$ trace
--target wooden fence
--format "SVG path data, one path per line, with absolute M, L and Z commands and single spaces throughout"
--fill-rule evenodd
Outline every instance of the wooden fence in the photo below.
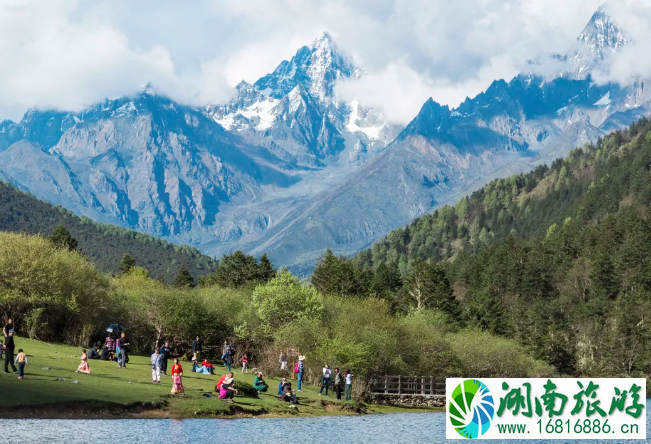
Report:
M 378 377 L 371 386 L 371 393 L 376 394 L 392 394 L 408 396 L 420 396 L 445 395 L 445 380 L 427 376 L 390 376 Z

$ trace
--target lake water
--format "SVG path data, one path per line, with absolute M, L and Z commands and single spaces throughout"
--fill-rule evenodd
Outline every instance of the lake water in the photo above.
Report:
M 384 443 L 428 444 L 445 442 L 445 415 L 441 413 L 413 413 L 358 416 L 276 419 L 245 419 L 227 420 L 223 419 L 151 420 L 132 419 L 122 420 L 0 420 L 0 442 L 31 443 L 141 443 L 205 443 L 210 442 L 239 444 L 284 443 L 318 444 L 325 443 L 331 444 Z M 541 444 L 567 443 L 572 441 L 537 441 Z M 601 441 L 612 443 L 638 443 L 642 441 Z M 527 444 L 532 444 L 536 441 L 520 441 Z M 650 431 L 649 419 L 647 415 L 647 427 Z M 513 444 L 519 441 L 504 441 Z

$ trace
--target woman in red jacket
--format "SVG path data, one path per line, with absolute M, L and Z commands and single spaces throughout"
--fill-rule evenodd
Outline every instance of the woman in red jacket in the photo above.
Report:
M 171 373 L 173 381 L 173 386 L 171 392 L 173 394 L 184 394 L 184 388 L 182 384 L 182 379 L 183 371 L 182 367 L 179 362 L 178 359 L 174 359 L 174 364 L 173 364 Z

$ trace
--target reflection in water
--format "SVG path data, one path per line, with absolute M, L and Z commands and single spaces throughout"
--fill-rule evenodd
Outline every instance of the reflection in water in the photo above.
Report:
M 326 444 L 389 443 L 428 444 L 445 442 L 445 417 L 443 413 L 415 413 L 357 416 L 279 419 L 246 419 L 228 420 L 224 419 L 152 420 L 137 419 L 117 420 L 0 420 L 2 436 L 16 442 L 25 443 L 133 443 L 141 444 L 156 443 L 222 442 L 254 444 L 299 442 L 303 444 Z M 642 441 L 608 441 L 612 444 L 638 443 Z M 539 441 L 539 444 L 551 444 L 571 441 Z M 536 444 L 536 441 L 522 441 L 521 444 Z M 507 444 L 518 444 L 518 441 L 508 440 Z M 646 429 L 651 430 L 648 416 Z

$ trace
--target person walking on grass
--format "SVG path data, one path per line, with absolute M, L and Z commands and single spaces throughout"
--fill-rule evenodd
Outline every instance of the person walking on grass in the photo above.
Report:
M 227 351 L 224 358 L 224 362 L 227 367 L 227 371 L 230 372 L 231 370 L 231 366 L 232 366 L 234 362 L 234 357 L 233 359 L 234 354 L 234 350 L 231 346 Z
M 171 372 L 173 383 L 171 394 L 179 394 L 184 395 L 184 388 L 182 384 L 183 369 L 177 357 L 176 359 L 175 357 Z
M 88 362 L 88 358 L 86 349 L 82 349 L 81 360 L 81 361 L 76 372 L 80 372 L 88 374 L 91 374 L 91 370 Z
M 258 391 L 258 393 L 266 392 L 267 391 L 269 386 L 266 382 L 263 377 L 263 373 L 262 372 L 258 372 L 257 374 L 256 372 L 256 377 L 254 380 L 253 384 L 254 388 Z
M 14 353 L 15 349 L 14 336 L 14 329 L 9 329 L 7 333 L 3 347 L 5 354 L 4 372 L 9 374 L 9 365 L 11 365 L 13 373 L 18 373 L 14 363 Z
M 322 376 L 322 382 L 321 389 L 319 395 L 320 397 L 322 394 L 325 387 L 325 396 L 328 397 L 328 393 L 330 381 L 330 379 L 332 372 L 328 364 L 325 364 L 323 369 Z
M 297 375 L 297 391 L 302 392 L 302 383 L 304 372 L 304 360 L 307 358 L 303 355 L 299 355 L 298 360 L 294 369 L 294 371 Z
M 160 384 L 161 374 L 161 370 L 163 358 L 160 353 L 160 349 L 157 348 L 151 356 L 152 372 L 152 383 L 156 383 Z
M 195 337 L 197 338 L 192 342 L 192 353 L 195 358 L 197 363 L 201 362 L 202 346 L 199 335 Z
M 228 340 L 226 340 L 225 342 L 224 340 L 224 344 L 222 347 L 222 354 L 221 358 L 224 362 L 224 366 L 226 366 L 226 357 L 232 347 L 231 346 Z
M 28 363 L 27 357 L 23 350 L 24 349 L 19 349 L 15 360 L 15 364 L 17 364 L 18 368 L 18 379 L 24 379 L 24 372 L 25 366 L 29 364 Z
M 339 369 L 340 368 L 335 368 L 334 371 L 334 389 L 336 394 L 336 398 L 337 400 L 341 400 L 342 398 L 342 394 L 344 390 L 344 378 L 342 374 Z
M 166 376 L 167 374 L 168 359 L 170 358 L 171 349 L 169 345 L 169 341 L 165 341 L 164 345 L 159 349 L 159 353 L 161 357 L 161 370 L 162 374 Z
M 348 401 L 352 400 L 352 380 L 353 376 L 349 368 L 346 370 L 345 379 L 345 400 Z
M 119 362 L 118 366 L 122 368 L 126 368 L 126 364 L 128 361 L 128 354 L 130 343 L 126 337 L 125 332 L 121 332 L 121 336 L 118 340 L 117 344 L 119 348 L 120 352 L 119 357 Z
M 242 368 L 241 372 L 244 373 L 244 372 L 248 374 L 248 353 L 245 352 L 241 360 L 242 364 Z

